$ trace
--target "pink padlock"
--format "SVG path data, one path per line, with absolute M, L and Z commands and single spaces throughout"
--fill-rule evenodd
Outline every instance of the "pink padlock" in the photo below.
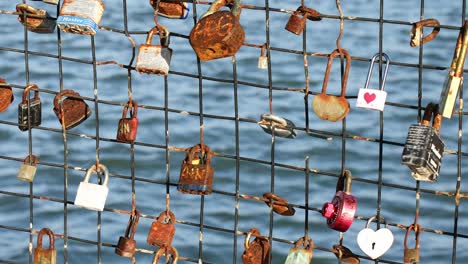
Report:
M 338 180 L 336 190 L 337 191 L 332 201 L 324 204 L 322 210 L 322 214 L 327 220 L 327 224 L 330 228 L 338 231 L 343 232 L 347 231 L 353 222 L 357 206 L 357 201 L 356 197 L 351 194 L 351 189 L 352 175 L 350 171 L 346 170 L 342 176 Z M 346 181 L 346 184 L 343 182 Z

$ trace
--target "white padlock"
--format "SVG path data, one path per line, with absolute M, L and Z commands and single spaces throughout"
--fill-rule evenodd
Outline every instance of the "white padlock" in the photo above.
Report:
M 169 71 L 171 58 L 172 54 L 172 49 L 168 48 L 169 42 L 169 31 L 164 26 L 157 24 L 154 28 L 149 31 L 145 44 L 140 45 L 135 69 L 141 73 L 155 74 L 168 75 Z M 160 37 L 161 45 L 153 45 L 151 44 L 154 33 L 158 33 Z
M 100 171 L 104 172 L 105 179 L 102 185 L 90 183 L 89 182 L 90 177 L 92 173 L 98 174 L 95 164 L 89 168 L 85 176 L 84 181 L 80 182 L 74 204 L 79 207 L 85 208 L 91 210 L 99 211 L 103 211 L 104 207 L 107 197 L 109 191 L 107 186 L 108 182 L 108 169 L 103 165 L 99 163 L 98 167 Z
M 388 55 L 382 52 L 382 57 L 386 58 L 386 63 L 380 90 L 372 89 L 368 88 L 370 81 L 374 64 L 375 64 L 375 60 L 379 57 L 379 52 L 372 57 L 369 69 L 366 82 L 364 88 L 360 88 L 357 99 L 356 104 L 357 107 L 373 110 L 383 111 L 385 105 L 387 94 L 384 90 L 387 75 L 390 61 Z
M 377 259 L 390 249 L 393 243 L 394 239 L 393 233 L 387 228 L 387 224 L 382 215 L 381 219 L 385 225 L 385 227 L 375 231 L 369 228 L 369 224 L 373 221 L 377 219 L 377 216 L 372 216 L 368 221 L 365 229 L 361 230 L 358 234 L 357 238 L 357 242 L 362 251 L 368 256 L 372 259 Z
M 264 44 L 261 48 L 261 53 L 258 59 L 258 68 L 261 69 L 268 69 L 268 58 L 265 54 L 266 44 Z

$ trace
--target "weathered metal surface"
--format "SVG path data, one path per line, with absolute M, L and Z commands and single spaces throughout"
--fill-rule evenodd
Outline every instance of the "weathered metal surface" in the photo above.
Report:
M 37 246 L 34 250 L 34 263 L 37 264 L 56 264 L 56 251 L 54 242 L 55 242 L 53 233 L 50 229 L 46 228 L 42 228 L 39 232 L 37 240 Z M 49 248 L 43 248 L 42 245 L 43 235 L 47 235 L 49 238 Z
M 178 264 L 177 263 L 179 255 L 177 249 L 171 246 L 163 246 L 165 247 L 161 247 L 156 253 L 153 259 L 152 264 L 156 264 L 159 262 L 159 258 L 163 255 L 167 256 L 166 257 L 166 261 L 164 263 Z M 172 258 L 171 262 L 168 261 Z
M 10 105 L 13 102 L 14 98 L 14 97 L 11 86 L 7 85 L 6 80 L 2 78 L 0 78 L 0 112 L 4 112 Z
M 138 110 L 138 104 L 133 100 L 127 103 L 124 107 L 122 117 L 119 121 L 118 125 L 117 138 L 116 136 L 117 141 L 130 143 L 136 140 L 137 131 L 138 125 L 138 120 L 137 116 Z M 127 113 L 130 108 L 130 116 L 131 117 L 127 118 Z
M 80 98 L 71 98 L 74 97 L 79 97 L 80 94 L 72 90 L 64 90 L 57 94 L 54 99 L 54 112 L 61 124 L 62 122 L 62 116 L 65 124 L 65 129 L 70 129 L 80 124 L 86 120 L 91 114 L 91 110 L 84 100 Z M 60 104 L 60 101 L 62 101 L 63 109 Z M 63 116 L 62 115 L 62 109 L 63 111 Z
M 212 152 L 208 146 L 203 144 L 197 144 L 187 150 L 188 153 L 182 163 L 179 181 L 177 188 L 179 192 L 191 194 L 206 195 L 211 194 L 214 174 L 214 170 L 211 165 Z
M 295 124 L 291 121 L 273 114 L 261 114 L 261 119 L 258 123 L 263 130 L 267 133 L 271 135 L 273 132 L 275 136 L 286 138 L 293 138 L 297 136 L 294 130 Z
M 120 236 L 117 247 L 115 249 L 115 253 L 120 256 L 130 258 L 134 257 L 136 248 L 136 242 L 134 238 L 137 228 L 140 216 L 140 212 L 137 208 L 134 213 L 130 217 L 127 226 L 125 234 L 125 236 Z
M 176 219 L 174 214 L 170 211 L 163 211 L 152 224 L 148 234 L 147 241 L 148 244 L 161 247 L 166 246 L 171 246 L 172 242 L 175 232 L 175 223 Z
M 158 24 L 158 25 L 151 29 L 148 34 L 145 44 L 140 45 L 135 69 L 140 73 L 155 74 L 168 75 L 170 67 L 171 58 L 172 54 L 172 49 L 168 48 L 169 42 L 169 31 L 165 27 Z M 153 37 L 156 32 L 159 36 L 161 45 L 155 45 L 151 44 Z
M 24 89 L 21 102 L 18 106 L 18 128 L 22 131 L 28 131 L 28 119 L 31 127 L 41 125 L 42 113 L 41 115 L 42 109 L 42 105 L 41 101 L 39 97 L 39 90 L 36 84 L 30 84 Z M 30 90 L 34 90 L 34 98 L 29 103 L 29 116 L 28 113 L 28 102 L 29 98 L 28 98 Z
M 404 263 L 410 264 L 419 263 L 420 259 L 420 226 L 417 224 L 413 224 L 409 226 L 408 226 L 404 240 L 404 255 L 403 259 Z M 408 238 L 411 231 L 415 231 L 415 247 L 413 248 L 409 248 L 408 245 Z
M 310 264 L 313 256 L 313 251 L 314 245 L 313 240 L 309 237 L 303 237 L 296 241 L 295 246 L 290 249 L 287 257 L 284 264 Z
M 261 237 L 261 235 L 256 227 L 250 229 L 245 239 L 244 244 L 245 249 L 242 256 L 242 260 L 244 264 L 268 264 L 269 262 L 270 242 L 265 238 Z M 255 236 L 255 238 L 251 243 L 250 240 L 251 236 Z
M 80 34 L 87 35 L 93 35 L 95 34 L 102 17 L 104 10 L 104 3 L 100 0 L 64 0 L 60 11 L 57 20 L 57 26 L 64 32 Z
M 36 172 L 36 167 L 38 159 L 35 155 L 31 155 L 34 161 L 30 162 L 30 156 L 28 155 L 24 160 L 22 165 L 21 166 L 19 171 L 17 177 L 19 180 L 29 182 L 33 182 Z
M 269 206 L 272 205 L 272 210 L 277 213 L 284 216 L 291 216 L 295 214 L 295 210 L 292 206 L 288 204 L 288 200 L 285 199 L 273 193 L 269 192 L 263 194 L 263 198 L 267 199 L 269 200 L 264 202 Z M 270 201 L 271 199 L 272 203 Z
M 184 2 L 172 2 L 160 1 L 159 4 L 159 8 L 157 5 L 157 1 L 151 0 L 150 0 L 150 4 L 154 9 L 158 8 L 158 11 L 154 13 L 156 14 L 154 15 L 160 15 L 168 18 L 179 19 L 183 19 L 187 18 L 190 10 L 190 6 L 188 3 Z
M 25 4 L 18 4 L 16 7 L 16 11 L 20 13 L 18 17 L 19 22 L 25 26 L 29 31 L 37 33 L 51 33 L 55 31 L 56 21 L 50 17 L 46 10 L 41 9 L 37 9 L 29 5 Z M 39 16 L 41 17 L 32 17 L 29 15 Z
M 430 18 L 432 19 L 427 19 L 414 23 L 411 32 L 410 36 L 411 34 L 410 46 L 413 47 L 421 45 L 431 41 L 436 38 L 440 30 L 440 25 L 438 20 L 434 19 Z M 422 36 L 423 32 L 422 33 L 424 25 L 425 26 L 430 26 L 434 27 L 431 33 L 424 37 Z

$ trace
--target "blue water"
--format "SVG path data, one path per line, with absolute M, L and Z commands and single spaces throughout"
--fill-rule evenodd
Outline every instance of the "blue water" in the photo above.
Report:
M 381 212 L 389 223 L 407 225 L 413 222 L 415 210 L 415 192 L 388 186 L 393 184 L 412 188 L 416 185 L 407 167 L 400 165 L 401 146 L 387 145 L 383 146 L 383 179 Z M 169 74 L 169 108 L 178 110 L 169 114 L 169 145 L 184 149 L 199 142 L 199 118 L 178 111 L 199 112 L 198 79 L 177 74 Z M 203 261 L 214 263 L 231 263 L 233 258 L 233 234 L 218 229 L 234 230 L 235 196 L 215 193 L 204 198 L 204 225 L 214 228 L 205 228 L 203 234 Z M 304 168 L 305 156 L 310 156 L 310 169 L 336 174 L 341 170 L 342 140 L 336 136 L 331 142 L 307 136 L 302 130 L 294 140 L 277 138 L 275 149 L 275 162 Z M 35 129 L 32 133 L 33 153 L 41 157 L 33 187 L 33 195 L 63 199 L 63 169 L 52 165 L 63 164 L 62 133 Z M 95 162 L 96 142 L 87 136 L 96 136 L 96 110 L 92 102 L 88 102 L 94 113 L 86 122 L 70 131 L 86 136 L 68 136 L 68 161 L 71 167 L 68 174 L 68 201 L 73 202 L 85 169 Z M 346 20 L 341 44 L 352 56 L 369 58 L 379 50 L 379 24 L 374 22 Z M 352 171 L 354 177 L 374 181 L 378 179 L 379 143 L 348 139 L 346 143 L 346 168 Z M 454 199 L 422 192 L 419 223 L 424 228 L 454 232 Z M 418 68 L 391 65 L 386 85 L 388 102 L 417 106 L 418 84 Z M 303 56 L 273 50 L 271 54 L 272 86 L 301 89 L 305 87 Z M 409 47 L 410 25 L 384 24 L 382 49 L 395 62 L 414 64 L 419 63 L 418 48 Z M 235 117 L 233 84 L 203 80 L 203 114 Z M 122 104 L 127 101 L 127 70 L 113 65 L 97 67 L 98 95 L 100 100 Z M 271 138 L 253 122 L 239 122 L 240 156 L 270 162 Z M 164 182 L 166 176 L 165 149 L 135 145 L 135 175 L 138 179 Z M 232 156 L 236 154 L 234 121 L 205 117 L 205 142 L 215 152 Z M 127 65 L 132 56 L 131 44 L 123 34 L 100 30 L 95 37 L 97 61 L 113 60 Z M 268 165 L 241 160 L 239 170 L 239 193 L 258 196 L 270 191 L 271 171 Z M 325 18 L 319 22 L 307 21 L 307 51 L 317 53 L 329 53 L 334 49 L 339 27 L 339 20 Z M 132 70 L 133 97 L 141 105 L 164 108 L 164 77 L 154 75 L 142 75 Z M 384 113 L 384 140 L 403 144 L 409 125 L 417 122 L 417 110 L 386 105 Z M 442 29 L 438 37 L 424 46 L 423 64 L 449 67 L 459 30 Z M 30 54 L 29 59 L 29 79 L 43 89 L 57 92 L 60 86 L 57 59 Z M 0 225 L 23 229 L 29 229 L 29 198 L 2 194 L 0 201 Z M 275 166 L 275 192 L 296 205 L 304 205 L 304 172 Z M 268 110 L 268 90 L 240 84 L 238 88 L 239 114 L 240 119 L 256 120 Z M 451 263 L 453 236 L 424 232 L 421 236 L 421 263 Z M 63 87 L 93 98 L 93 65 L 64 60 L 63 65 Z M 262 202 L 239 199 L 239 230 L 245 232 L 256 225 L 262 234 L 269 235 L 270 209 Z M 379 139 L 379 113 L 355 108 L 355 98 L 350 98 L 351 110 L 346 119 L 347 134 Z M 140 108 L 138 115 L 140 121 L 137 142 L 165 145 L 164 111 Z M 290 120 L 300 127 L 305 127 L 303 93 L 287 91 L 273 91 L 273 112 Z M 130 176 L 130 145 L 102 140 L 100 144 L 100 158 L 113 175 Z M 33 199 L 33 229 L 48 227 L 62 235 L 64 228 L 63 203 Z M 93 241 L 97 239 L 97 213 L 69 205 L 67 224 L 68 236 Z M 28 263 L 29 233 L 3 229 L 0 233 L 0 259 L 21 263 Z M 260 49 L 244 46 L 236 55 L 238 81 L 268 86 L 268 73 L 256 68 Z M 137 207 L 146 215 L 157 216 L 165 207 L 165 185 L 136 181 Z M 28 153 L 28 133 L 3 122 L 0 126 L 1 143 L 0 155 L 23 159 Z M 302 38 L 284 30 L 289 14 L 270 12 L 270 41 L 273 48 L 302 50 Z M 462 1 L 431 1 L 425 1 L 424 18 L 437 18 L 442 25 L 461 26 Z M 173 50 L 171 71 L 198 75 L 195 55 L 186 38 L 172 36 L 170 46 Z M 171 185 L 171 208 L 179 221 L 199 224 L 200 197 L 181 194 Z M 173 244 L 184 258 L 199 259 L 199 227 L 178 222 Z M 26 82 L 23 52 L 1 51 L 0 76 L 12 84 L 24 86 Z M 273 216 L 273 237 L 293 241 L 304 235 L 304 210 L 299 208 L 293 217 Z M 334 195 L 336 179 L 322 174 L 310 173 L 309 207 L 318 209 Z M 235 194 L 236 172 L 235 159 L 216 156 L 213 160 L 215 171 L 214 190 Z M 316 211 L 309 211 L 309 233 L 317 247 L 330 249 L 339 242 L 339 233 L 328 228 L 324 218 Z M 260 45 L 265 42 L 265 13 L 259 10 L 244 9 L 240 18 L 246 34 L 245 42 Z M 351 190 L 358 200 L 357 215 L 367 218 L 377 213 L 377 185 L 355 180 Z M 110 177 L 106 208 L 131 210 L 131 181 L 118 177 Z M 127 1 L 129 31 L 145 32 L 154 26 L 151 6 L 145 1 Z M 420 2 L 395 0 L 384 2 L 384 19 L 411 22 L 420 20 Z M 0 47 L 24 50 L 23 28 L 14 15 L 1 15 Z M 21 162 L 0 158 L 1 191 L 29 195 L 29 184 L 17 180 L 16 175 Z M 124 232 L 128 219 L 127 215 L 106 211 L 102 215 L 101 238 L 104 245 L 115 245 Z M 457 176 L 457 157 L 446 153 L 438 182 L 432 183 L 421 182 L 422 189 L 455 192 Z M 90 36 L 61 33 L 63 56 L 92 61 Z M 422 105 L 438 100 L 447 71 L 424 69 L 422 73 Z M 118 105 L 99 104 L 100 138 L 114 139 L 122 108 Z M 95 245 L 68 239 L 68 263 L 97 263 L 97 249 Z M 342 1 L 345 16 L 379 18 L 379 1 Z M 57 35 L 28 33 L 30 51 L 57 54 Z M 124 21 L 122 1 L 107 1 L 101 25 L 122 30 Z M 349 77 L 347 95 L 356 96 L 366 77 L 369 62 L 353 60 Z M 231 58 L 202 63 L 203 76 L 232 80 Z M 326 65 L 326 57 L 308 57 L 311 91 L 320 92 Z M 444 119 L 441 134 L 448 150 L 457 151 L 458 117 Z M 405 230 L 391 226 L 395 239 L 392 247 L 383 257 L 386 261 L 402 262 Z M 42 127 L 61 129 L 52 109 L 53 94 L 42 92 L 41 98 L 43 105 Z M 159 19 L 171 32 L 187 36 L 194 24 L 190 17 L 186 20 Z M 358 233 L 367 223 L 357 219 L 344 236 L 344 244 L 357 254 L 363 255 L 355 241 Z M 341 134 L 341 122 L 333 123 L 318 119 L 309 106 L 310 128 Z M 156 250 L 145 242 L 152 219 L 141 218 L 136 237 L 138 249 Z M 170 181 L 177 183 L 183 152 L 170 151 Z M 2 121 L 17 122 L 16 106 L 21 98 L 21 89 L 14 89 L 15 101 L 0 117 Z M 273 241 L 273 263 L 283 263 L 291 244 Z M 101 263 L 130 263 L 129 259 L 115 255 L 113 247 L 103 246 Z M 458 233 L 468 234 L 468 208 L 462 199 L 459 210 Z M 305 4 L 325 14 L 338 15 L 334 1 Z M 328 251 L 314 250 L 313 263 L 336 263 L 336 257 Z M 330 93 L 339 94 L 339 63 L 335 62 L 328 87 Z M 457 263 L 467 263 L 468 256 L 465 238 L 457 239 Z M 301 2 L 270 1 L 270 7 L 294 10 Z M 244 235 L 237 238 L 237 262 L 241 263 Z M 138 251 L 136 257 L 137 263 L 150 263 L 152 256 Z M 0 1 L 0 10 L 15 10 L 16 1 Z M 34 6 L 46 9 L 55 17 L 56 7 L 33 1 Z M 59 263 L 63 260 L 63 239 L 56 239 Z M 146 34 L 133 34 L 137 44 L 144 43 Z M 244 3 L 264 7 L 264 1 L 251 1 Z M 377 71 L 375 70 L 371 87 L 377 87 Z M 461 172 L 468 170 L 466 160 L 462 158 Z M 197 5 L 197 14 L 203 13 L 207 6 Z M 462 177 L 461 193 L 468 191 Z M 464 143 L 461 151 L 468 152 Z

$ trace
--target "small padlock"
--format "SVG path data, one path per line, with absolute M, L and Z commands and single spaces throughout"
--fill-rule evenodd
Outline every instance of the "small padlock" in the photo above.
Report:
M 313 256 L 313 251 L 314 245 L 313 240 L 309 237 L 301 237 L 295 244 L 295 246 L 290 249 L 288 255 L 284 264 L 310 264 Z
M 179 181 L 178 180 L 177 190 L 182 193 L 205 195 L 211 194 L 213 181 L 214 171 L 211 165 L 212 152 L 208 146 L 203 144 L 198 144 L 187 149 L 187 154 L 182 163 Z
M 242 256 L 243 264 L 265 264 L 269 263 L 269 259 L 270 245 L 268 239 L 262 237 L 257 228 L 253 226 L 253 228 L 249 230 L 248 234 L 246 236 L 244 243 L 245 250 Z M 255 238 L 251 243 L 250 240 L 251 236 L 255 236 Z
M 186 19 L 188 16 L 190 10 L 190 6 L 185 2 L 175 2 L 159 1 L 159 6 L 157 5 L 158 1 L 153 0 L 149 0 L 152 7 L 156 10 L 155 15 L 160 15 L 164 17 L 175 19 Z
M 14 100 L 14 97 L 11 86 L 7 85 L 6 80 L 2 78 L 0 78 L 0 112 L 4 112 Z
M 135 68 L 139 73 L 155 74 L 168 75 L 169 71 L 172 53 L 172 49 L 168 48 L 169 42 L 169 32 L 166 27 L 158 24 L 149 31 L 146 41 L 146 44 L 141 44 L 139 47 L 139 51 Z M 153 36 L 156 32 L 160 38 L 160 45 L 153 45 L 151 44 Z
M 344 174 L 338 179 L 336 189 L 336 193 L 332 201 L 324 204 L 322 210 L 322 214 L 327 220 L 327 224 L 329 228 L 342 232 L 346 232 L 352 224 L 354 220 L 354 216 L 357 208 L 357 201 L 356 197 L 351 194 L 351 189 L 352 175 L 349 170 L 345 170 Z M 344 185 L 344 180 L 346 182 Z
M 21 166 L 19 171 L 17 177 L 19 180 L 29 182 L 33 182 L 36 173 L 38 158 L 34 155 L 28 155 L 24 160 L 22 165 Z M 33 161 L 29 161 L 31 156 L 32 156 Z
M 273 211 L 281 215 L 286 216 L 291 216 L 295 214 L 295 209 L 289 204 L 287 200 L 273 193 L 269 192 L 263 194 L 263 198 L 268 200 L 264 202 L 269 206 L 271 205 Z
M 335 122 L 344 118 L 348 114 L 350 110 L 349 103 L 345 97 L 346 93 L 346 89 L 347 81 L 351 64 L 351 57 L 346 50 L 342 49 L 336 49 L 331 53 L 329 58 L 323 83 L 322 90 L 321 94 L 315 96 L 312 103 L 312 106 L 315 113 L 320 119 L 327 120 Z M 341 53 L 346 57 L 346 62 L 345 71 L 341 83 L 341 94 L 339 97 L 331 95 L 326 95 L 327 87 L 333 60 L 333 59 Z
M 30 84 L 24 89 L 22 97 L 22 102 L 18 106 L 18 126 L 20 130 L 25 131 L 29 130 L 30 127 L 38 126 L 41 125 L 41 101 L 39 97 L 39 91 L 38 87 L 34 84 Z M 29 94 L 30 90 L 34 90 L 34 97 L 32 101 L 29 100 Z M 27 114 L 29 110 L 29 115 Z
M 125 232 L 125 236 L 120 236 L 117 247 L 115 249 L 115 253 L 120 256 L 129 258 L 133 258 L 135 253 L 136 247 L 136 242 L 134 238 L 138 224 L 140 216 L 140 211 L 137 209 L 135 209 L 134 213 L 130 216 L 128 224 Z
M 437 180 L 441 165 L 445 145 L 440 137 L 439 132 L 442 118 L 438 110 L 438 105 L 434 105 L 433 103 L 429 103 L 426 107 L 421 124 L 414 124 L 410 126 L 402 154 L 401 163 L 407 165 L 410 169 L 415 180 L 424 181 L 429 181 L 433 182 Z M 433 117 L 432 128 L 430 125 L 431 117 Z
M 117 137 L 117 141 L 130 143 L 136 140 L 138 124 L 137 111 L 138 113 L 138 105 L 135 100 L 130 100 L 125 106 L 123 112 L 122 117 L 119 121 L 118 126 Z M 130 118 L 126 118 L 129 108 L 130 110 Z
M 375 231 L 369 228 L 371 222 L 377 219 L 377 216 L 372 216 L 368 221 L 365 228 L 358 233 L 357 240 L 358 245 L 363 252 L 372 259 L 375 259 L 383 255 L 392 246 L 394 239 L 393 233 L 388 228 L 386 221 L 382 215 L 380 220 L 385 224 L 385 228 L 380 228 L 379 230 Z
M 177 264 L 178 258 L 178 252 L 175 247 L 169 246 L 163 246 L 165 247 L 161 247 L 156 253 L 153 259 L 152 264 L 158 264 L 160 256 L 165 255 L 166 257 L 166 261 L 163 263 L 166 263 Z M 168 260 L 173 259 L 170 261 Z
M 420 231 L 420 226 L 417 224 L 411 224 L 407 229 L 407 230 L 404 241 L 404 263 L 406 264 L 410 264 L 419 263 L 420 258 L 419 254 L 420 244 L 420 234 L 419 229 Z M 415 239 L 415 247 L 413 248 L 408 248 L 407 242 L 409 235 L 409 233 L 413 230 L 414 230 L 416 238 Z
M 298 11 L 294 11 L 294 12 L 290 17 L 285 27 L 285 29 L 297 35 L 300 35 L 303 31 L 306 24 L 306 15 L 302 12 Z
M 437 36 L 440 30 L 440 24 L 438 20 L 434 19 L 426 19 L 418 22 L 414 23 L 411 31 L 411 35 L 410 46 L 413 47 L 421 45 L 431 41 Z M 424 37 L 422 35 L 422 31 L 424 26 L 432 26 L 434 27 L 432 32 L 428 35 Z
M 176 219 L 174 214 L 170 211 L 163 211 L 152 224 L 148 234 L 147 241 L 148 244 L 161 247 L 166 246 L 170 246 L 172 242 L 175 232 L 175 223 Z
M 98 165 L 99 171 L 104 172 L 105 178 L 103 184 L 97 184 L 89 183 L 89 180 L 92 173 L 97 174 L 96 165 L 92 165 L 87 171 L 85 176 L 84 181 L 80 182 L 77 192 L 74 204 L 79 207 L 85 208 L 91 210 L 99 211 L 103 211 L 109 190 L 107 186 L 108 182 L 108 169 L 104 165 L 100 164 Z
M 384 53 L 381 54 L 386 60 L 385 68 L 380 89 L 378 90 L 368 88 L 370 80 L 372 73 L 373 67 L 377 58 L 381 55 L 378 53 L 372 57 L 366 81 L 364 88 L 360 88 L 356 102 L 356 106 L 362 108 L 366 108 L 366 109 L 383 111 L 385 105 L 387 94 L 384 90 L 385 84 L 390 62 L 388 55 Z
M 19 22 L 25 26 L 29 31 L 37 33 L 51 33 L 55 31 L 56 21 L 48 14 L 46 10 L 41 9 L 37 9 L 29 5 L 25 4 L 17 4 L 16 7 L 16 11 L 20 13 L 18 17 Z M 36 16 L 31 18 L 31 15 Z
M 258 60 L 258 68 L 261 69 L 268 69 L 268 57 L 265 55 L 266 45 L 265 43 L 261 48 L 261 52 L 259 57 Z
M 57 94 L 54 99 L 54 106 L 53 110 L 62 125 L 62 117 L 64 123 L 65 129 L 70 129 L 80 124 L 86 120 L 91 114 L 91 110 L 88 106 L 83 99 L 79 98 L 80 94 L 71 90 L 64 90 Z M 63 104 L 63 109 L 61 108 Z
M 335 244 L 334 246 L 333 244 L 334 253 L 335 255 L 341 263 L 356 264 L 360 264 L 360 260 L 358 256 L 353 253 L 350 249 L 344 246 L 339 244 Z
M 103 2 L 100 0 L 64 0 L 57 19 L 57 26 L 64 32 L 80 34 L 87 35 L 95 35 L 97 29 L 102 17 L 105 8 Z
M 272 133 L 276 136 L 286 138 L 295 138 L 296 134 L 294 130 L 295 126 L 293 122 L 289 120 L 270 113 L 271 114 L 261 114 L 261 119 L 258 123 L 259 125 L 266 133 L 271 135 Z
M 245 37 L 245 33 L 239 21 L 242 7 L 241 4 L 241 0 L 234 0 L 231 12 L 227 11 L 217 11 L 223 6 L 230 3 L 230 1 L 224 0 L 216 0 L 210 7 L 197 23 L 191 31 L 189 36 L 190 44 L 201 61 L 206 61 L 233 56 L 242 47 Z
M 56 250 L 54 244 L 55 241 L 53 232 L 48 228 L 42 228 L 39 232 L 37 242 L 37 246 L 34 250 L 34 263 L 37 264 L 56 264 Z M 49 237 L 49 248 L 47 249 L 42 247 L 42 242 L 44 233 L 45 234 Z

